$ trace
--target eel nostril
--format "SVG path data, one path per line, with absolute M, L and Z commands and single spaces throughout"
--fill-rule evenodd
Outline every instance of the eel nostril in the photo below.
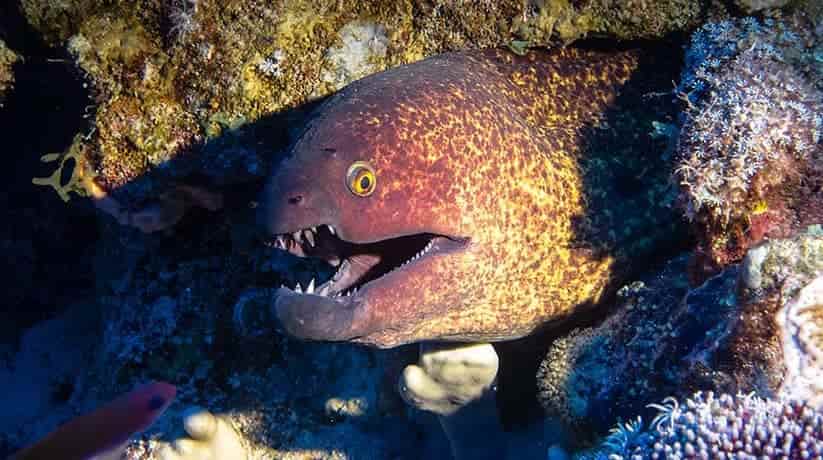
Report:
M 288 203 L 296 205 L 301 203 L 303 200 L 303 196 L 301 195 L 296 195 L 294 196 L 293 196 L 288 199 Z

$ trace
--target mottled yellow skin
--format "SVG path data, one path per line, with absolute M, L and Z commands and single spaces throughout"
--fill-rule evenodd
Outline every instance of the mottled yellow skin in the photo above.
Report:
M 272 234 L 328 223 L 335 225 L 341 238 L 354 242 L 370 242 L 424 232 L 471 239 L 467 248 L 429 255 L 366 285 L 350 305 L 351 315 L 341 322 L 336 311 L 327 314 L 312 306 L 313 296 L 289 296 L 277 309 L 289 332 L 316 339 L 349 340 L 385 347 L 423 340 L 499 341 L 527 335 L 544 324 L 598 303 L 617 277 L 618 249 L 596 237 L 603 231 L 593 226 L 580 164 L 581 128 L 596 125 L 638 64 L 637 52 L 606 53 L 568 48 L 517 56 L 502 50 L 446 54 L 368 77 L 351 85 L 327 102 L 293 149 L 293 154 L 274 174 L 268 186 L 267 225 Z M 362 159 L 375 167 L 378 184 L 374 194 L 363 199 L 347 192 L 342 179 L 349 164 Z M 288 206 L 284 199 L 298 192 L 309 198 L 303 207 Z

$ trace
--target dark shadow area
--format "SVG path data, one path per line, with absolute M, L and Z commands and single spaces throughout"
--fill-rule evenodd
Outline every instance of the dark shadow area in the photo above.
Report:
M 71 59 L 61 50 L 47 47 L 30 27 L 17 9 L 17 2 L 1 2 L 0 7 L 0 36 L 22 59 L 14 68 L 16 84 L 6 97 L 5 107 L 0 108 L 0 125 L 3 133 L 4 175 L 0 192 L 0 208 L 4 209 L 0 228 L 0 244 L 4 255 L 0 269 L 4 274 L 0 288 L 4 294 L 0 306 L 0 344 L 14 346 L 22 330 L 63 310 L 71 303 L 94 296 L 93 250 L 97 235 L 95 212 L 89 202 L 74 200 L 66 205 L 58 196 L 32 184 L 31 179 L 42 175 L 52 167 L 39 162 L 42 155 L 66 150 L 76 133 L 86 131 L 89 122 L 83 117 L 89 101 L 81 76 L 75 71 Z

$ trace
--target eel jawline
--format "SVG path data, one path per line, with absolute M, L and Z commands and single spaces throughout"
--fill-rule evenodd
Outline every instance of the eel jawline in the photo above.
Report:
M 275 236 L 268 245 L 290 252 L 298 257 L 317 257 L 337 266 L 337 270 L 329 280 L 319 284 L 314 278 L 306 284 L 297 283 L 293 290 L 283 285 L 277 292 L 277 296 L 273 304 L 273 313 L 289 334 L 302 338 L 317 340 L 351 340 L 368 334 L 372 320 L 368 305 L 374 302 L 385 288 L 406 278 L 415 276 L 417 270 L 426 270 L 426 261 L 433 257 L 444 256 L 467 247 L 469 240 L 465 238 L 454 238 L 432 234 L 418 234 L 387 239 L 373 243 L 359 244 L 346 241 L 337 236 L 337 231 L 331 225 L 322 225 L 308 229 Z

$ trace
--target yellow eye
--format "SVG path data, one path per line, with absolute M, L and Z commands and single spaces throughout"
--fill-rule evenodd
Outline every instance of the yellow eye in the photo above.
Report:
M 348 170 L 346 181 L 348 187 L 351 192 L 358 196 L 365 197 L 371 195 L 375 189 L 376 185 L 376 176 L 374 171 L 369 163 L 361 161 L 357 161 L 350 166 Z

